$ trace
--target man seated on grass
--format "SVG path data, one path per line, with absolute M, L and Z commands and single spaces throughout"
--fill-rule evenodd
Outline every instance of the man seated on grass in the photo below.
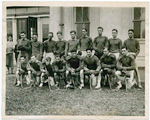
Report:
M 42 70 L 41 78 L 41 82 L 39 86 L 40 87 L 42 87 L 44 82 L 45 82 L 47 81 L 43 81 L 47 79 L 51 81 L 52 84 L 54 82 L 54 78 L 53 80 L 54 74 L 53 69 L 51 63 L 51 59 L 52 58 L 48 57 L 42 62 L 42 67 L 41 72 Z
M 31 57 L 31 59 L 28 64 L 28 72 L 29 80 L 32 81 L 33 81 L 34 85 L 39 85 L 39 79 L 41 75 L 41 69 L 42 65 L 40 61 L 38 60 L 37 59 L 33 54 Z M 32 80 L 33 77 L 34 80 Z
M 134 75 L 135 64 L 134 63 L 134 58 L 133 56 L 129 54 L 128 50 L 126 48 L 122 48 L 122 54 L 119 58 L 117 62 L 117 72 L 116 70 L 115 74 L 117 78 L 118 87 L 117 85 L 116 90 L 119 90 L 122 86 L 121 81 L 124 80 L 124 77 L 121 76 L 125 76 L 125 75 L 129 77 L 127 84 L 127 89 L 129 89 L 135 84 Z
M 84 73 L 85 75 L 89 75 L 91 77 L 89 78 L 93 80 L 91 81 L 96 81 L 96 76 L 98 76 L 98 85 L 99 85 L 101 77 L 100 74 L 100 67 L 101 69 L 100 64 L 100 60 L 94 55 L 92 55 L 92 50 L 94 49 L 91 48 L 87 48 L 89 49 L 86 49 L 87 54 L 85 58 L 83 59 Z M 82 89 L 83 86 L 82 85 L 80 89 Z M 98 88 L 100 88 L 100 86 L 95 87 Z
M 70 80 L 69 79 L 69 75 L 72 75 L 70 76 L 75 75 L 80 75 L 80 80 L 81 82 L 80 87 L 83 86 L 84 86 L 83 80 L 84 82 L 83 78 L 83 74 L 84 76 L 83 71 L 83 67 L 81 58 L 77 56 L 77 50 L 72 50 L 71 52 L 71 56 L 68 56 L 66 62 L 66 70 L 67 68 L 66 73 L 66 77 L 68 81 L 68 85 L 67 83 L 66 88 L 70 87 L 71 83 L 72 84 Z
M 107 48 L 104 48 L 103 53 L 103 55 L 100 60 L 101 62 L 101 72 L 100 72 L 102 77 L 104 81 L 102 81 L 104 86 L 105 84 L 104 80 L 105 82 L 104 78 L 105 80 L 105 75 L 109 74 L 112 78 L 113 76 L 112 75 L 116 76 L 115 75 L 116 62 L 116 58 L 115 55 L 109 52 Z M 98 84 L 98 88 L 100 86 L 99 82 Z
M 56 80 L 56 85 L 57 87 L 59 83 L 60 85 L 59 80 L 61 76 L 61 79 L 63 79 L 66 85 L 65 77 L 66 65 L 66 64 L 64 60 L 62 58 L 61 60 L 61 55 L 59 53 L 55 53 L 55 60 L 52 65 L 53 65 L 54 77 L 55 82 Z
M 17 85 L 15 86 L 20 86 L 21 83 L 20 78 L 21 75 L 27 77 L 28 73 L 27 66 L 28 63 L 23 55 L 22 57 L 21 55 L 20 60 L 20 61 L 17 65 L 16 77 L 17 81 Z M 29 81 L 27 81 L 27 84 L 29 84 Z M 27 78 L 27 80 L 28 80 L 28 79 Z

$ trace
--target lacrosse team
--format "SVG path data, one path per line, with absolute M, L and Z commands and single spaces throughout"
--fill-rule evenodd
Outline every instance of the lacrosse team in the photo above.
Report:
M 111 86 L 113 82 L 114 86 L 115 84 L 114 90 L 119 91 L 125 81 L 126 89 L 130 89 L 134 86 L 140 89 L 142 89 L 140 77 L 136 60 L 137 56 L 140 52 L 140 48 L 139 41 L 134 38 L 134 29 L 127 30 L 129 38 L 123 42 L 121 39 L 117 38 L 118 33 L 118 29 L 112 29 L 112 38 L 108 39 L 107 37 L 102 35 L 103 33 L 103 27 L 97 27 L 98 36 L 93 39 L 87 35 L 87 29 L 85 28 L 82 29 L 82 37 L 79 39 L 76 38 L 76 34 L 77 34 L 75 30 L 70 31 L 70 40 L 63 40 L 63 34 L 60 30 L 56 34 L 58 39 L 57 41 L 53 39 L 54 33 L 49 31 L 48 35 L 48 39 L 43 42 L 43 43 L 38 41 L 38 33 L 33 33 L 30 41 L 26 37 L 26 32 L 23 31 L 19 34 L 21 39 L 18 39 L 14 49 L 12 43 L 12 37 L 10 34 L 8 37 L 6 53 L 6 66 L 8 71 L 7 73 L 8 75 L 10 70 L 13 74 L 13 52 L 15 52 L 15 58 L 17 65 L 15 86 L 17 87 L 21 86 L 23 77 L 26 83 L 31 87 L 38 87 L 42 88 L 44 84 L 48 82 L 50 86 L 54 86 L 59 89 L 60 86 L 63 82 L 63 87 L 68 89 L 74 87 L 81 89 L 86 86 L 86 82 L 90 84 L 95 90 L 101 90 L 101 87 L 106 85 Z

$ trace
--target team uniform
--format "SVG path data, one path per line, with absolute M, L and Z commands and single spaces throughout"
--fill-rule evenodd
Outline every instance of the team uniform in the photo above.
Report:
M 128 50 L 129 50 L 129 53 L 133 55 L 135 58 L 135 62 L 134 60 L 135 64 L 135 71 L 137 75 L 138 79 L 137 77 L 138 86 L 141 86 L 140 80 L 141 81 L 138 69 L 138 66 L 136 62 L 136 56 L 139 54 L 140 50 L 140 45 L 138 40 L 132 39 L 128 39 L 124 41 L 123 46 L 124 47 Z
M 106 46 L 107 48 L 108 42 L 108 38 L 105 36 L 96 36 L 98 37 L 94 38 L 93 47 L 95 51 L 95 55 L 100 59 L 103 54 L 103 50 Z
M 81 58 L 77 56 L 74 58 L 70 56 L 69 57 L 66 62 L 66 75 L 68 79 L 68 75 L 72 75 L 77 74 L 75 75 L 80 75 L 80 80 L 82 84 L 84 84 L 83 81 L 83 68 L 82 59 Z M 71 83 L 67 78 L 68 82 L 68 85 L 72 84 Z
M 29 61 L 29 54 L 31 51 L 31 45 L 29 40 L 25 38 L 26 39 L 22 39 L 18 40 L 18 45 L 17 46 L 18 48 L 16 49 L 20 50 L 21 53 L 20 56 L 25 56 L 27 61 L 28 59 Z M 20 57 L 17 58 L 20 59 Z
M 59 77 L 62 77 L 60 78 L 65 79 L 65 78 L 66 64 L 64 60 L 59 60 L 61 61 L 54 61 L 52 65 L 53 65 L 54 77 L 54 78 L 56 82 L 57 85 L 59 82 Z M 66 82 L 65 83 L 66 85 Z
M 59 53 L 60 53 L 60 55 L 61 57 L 65 55 L 65 53 L 66 41 L 64 40 L 59 41 L 61 40 L 57 41 L 56 42 L 54 46 L 54 52 Z
M 86 49 L 88 48 L 92 48 L 93 43 L 92 42 L 92 38 L 88 36 L 83 36 L 85 37 L 81 37 L 79 40 L 79 48 L 82 53 L 82 56 L 85 57 L 86 55 Z
M 65 51 L 66 56 L 69 55 L 71 55 L 70 51 L 71 52 L 73 50 L 74 50 L 78 51 L 79 45 L 79 41 L 74 39 L 75 40 L 70 40 L 66 42 L 66 53 Z
M 119 57 L 120 52 L 121 54 L 122 42 L 119 38 L 112 38 L 108 40 L 108 48 L 109 52 L 115 55 L 117 60 Z
M 53 62 L 55 58 L 54 53 L 54 49 L 55 41 L 53 40 L 46 40 L 45 42 L 44 40 L 43 47 L 44 52 L 45 50 L 44 54 L 44 58 L 51 57 L 51 64 Z
M 36 56 L 36 57 L 40 62 L 42 60 L 42 56 L 43 52 L 42 47 L 43 49 L 42 45 L 43 44 L 37 41 L 31 41 L 32 55 Z
M 116 59 L 115 55 L 114 55 L 110 53 L 106 54 L 108 55 L 103 55 L 100 60 L 101 62 L 101 75 L 104 79 L 105 77 L 106 74 L 113 75 L 115 74 L 116 63 Z
M 135 83 L 134 78 L 134 68 L 135 70 L 134 57 L 131 55 L 129 54 L 125 56 L 121 55 L 118 60 L 117 65 L 117 71 L 115 72 L 116 78 L 117 76 L 118 83 L 120 86 L 121 87 L 122 86 L 121 83 L 121 77 L 120 78 L 120 80 L 118 76 L 123 76 L 122 75 L 124 74 L 129 75 L 128 86 L 127 84 L 129 90 L 134 84 Z

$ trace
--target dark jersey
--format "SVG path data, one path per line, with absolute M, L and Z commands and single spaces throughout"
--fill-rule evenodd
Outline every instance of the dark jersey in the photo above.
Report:
M 90 57 L 87 57 L 87 56 L 83 59 L 84 67 L 85 65 L 88 69 L 92 70 L 96 70 L 99 65 L 100 67 L 100 63 L 98 58 L 94 55 Z
M 32 54 L 36 55 L 37 54 L 42 54 L 42 44 L 40 42 L 36 41 L 37 42 L 32 41 L 31 44 L 32 50 Z
M 79 41 L 77 40 L 70 40 L 66 43 L 67 51 L 67 52 L 71 52 L 73 50 L 77 50 L 78 49 Z
M 46 65 L 46 63 L 44 61 L 42 64 L 44 70 L 45 68 L 50 76 L 54 76 L 54 74 L 53 69 L 51 64 Z
M 65 68 L 66 64 L 63 60 L 59 60 L 61 61 L 54 61 L 53 64 L 54 70 L 61 70 Z
M 40 71 L 41 69 L 41 62 L 37 60 L 37 61 L 34 62 L 30 61 L 29 62 L 29 66 L 35 70 L 36 71 Z
M 57 52 L 62 54 L 60 55 L 64 55 L 65 51 L 66 43 L 63 39 L 63 41 L 57 41 L 55 44 L 54 48 L 54 52 Z
M 82 51 L 84 51 L 88 48 L 92 48 L 92 38 L 87 36 L 83 37 L 82 36 L 79 40 L 79 44 L 81 52 Z
M 55 41 L 51 40 L 50 42 L 50 40 L 46 40 L 45 42 L 44 40 L 43 46 L 43 50 L 47 52 L 45 53 L 53 52 L 54 50 Z
M 115 55 L 111 54 L 107 54 L 109 55 L 103 55 L 100 60 L 101 62 L 102 69 L 103 68 L 107 67 L 108 64 L 110 67 L 111 68 L 115 68 L 116 64 L 116 59 Z

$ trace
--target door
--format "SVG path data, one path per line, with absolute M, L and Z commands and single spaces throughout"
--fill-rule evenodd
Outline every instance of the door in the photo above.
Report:
M 27 38 L 31 40 L 31 38 L 33 34 L 33 33 L 37 33 L 37 18 L 33 17 L 28 17 L 28 31 Z

